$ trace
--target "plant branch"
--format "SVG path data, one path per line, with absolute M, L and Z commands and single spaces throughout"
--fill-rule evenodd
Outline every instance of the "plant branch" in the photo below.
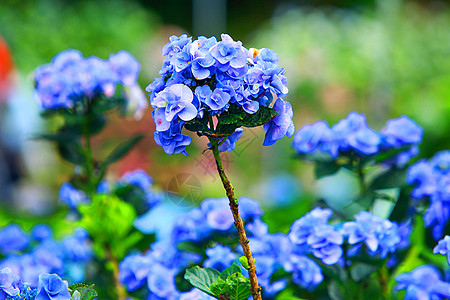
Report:
M 116 290 L 117 296 L 119 300 L 125 300 L 127 297 L 127 293 L 119 279 L 119 266 L 117 261 L 112 252 L 110 247 L 108 245 L 107 250 L 108 260 L 112 266 L 113 272 L 114 285 Z
M 218 139 L 210 139 L 211 147 L 216 163 L 217 169 L 229 200 L 229 205 L 235 222 L 234 223 L 239 235 L 239 240 L 244 252 L 245 256 L 247 259 L 249 266 L 248 270 L 253 298 L 255 300 L 261 300 L 261 288 L 258 283 L 257 278 L 255 264 L 249 245 L 249 241 L 246 235 L 243 222 L 239 214 L 239 209 L 238 202 L 234 194 L 234 189 L 231 183 L 227 177 L 224 171 L 218 148 Z

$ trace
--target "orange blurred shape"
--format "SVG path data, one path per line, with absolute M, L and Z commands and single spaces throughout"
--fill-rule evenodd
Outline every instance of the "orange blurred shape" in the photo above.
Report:
M 8 47 L 5 41 L 0 37 L 0 103 L 5 102 L 12 85 L 12 73 L 14 66 L 10 52 Z

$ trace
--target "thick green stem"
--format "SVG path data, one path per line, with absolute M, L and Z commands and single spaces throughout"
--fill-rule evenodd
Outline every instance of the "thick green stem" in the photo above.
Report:
M 253 298 L 255 300 L 261 300 L 261 288 L 258 283 L 257 278 L 255 264 L 249 245 L 249 241 L 246 235 L 243 222 L 239 214 L 239 210 L 238 201 L 235 197 L 234 193 L 234 189 L 231 183 L 227 177 L 224 171 L 218 148 L 218 139 L 210 139 L 211 147 L 216 163 L 217 169 L 229 200 L 229 205 L 235 222 L 234 223 L 239 235 L 239 240 L 244 252 L 244 254 L 247 259 L 249 265 L 248 269 L 252 292 Z

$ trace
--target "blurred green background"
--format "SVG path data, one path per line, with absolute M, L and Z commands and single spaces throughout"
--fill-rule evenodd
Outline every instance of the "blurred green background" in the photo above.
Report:
M 450 148 L 450 5 L 444 1 L 418 1 L 382 0 L 378 1 L 330 0 L 279 1 L 267 0 L 195 0 L 61 1 L 3 0 L 0 4 L 0 35 L 8 44 L 15 65 L 14 80 L 7 103 L 2 105 L 0 112 L 0 130 L 4 148 L 9 148 L 13 156 L 0 162 L 6 165 L 14 160 L 15 173 L 0 170 L 0 198 L 5 207 L 0 226 L 18 215 L 31 213 L 45 219 L 57 210 L 57 190 L 72 171 L 57 156 L 51 145 L 33 139 L 34 134 L 52 129 L 52 124 L 43 123 L 33 96 L 32 72 L 39 65 L 49 62 L 56 53 L 69 48 L 80 49 L 85 56 L 94 55 L 104 58 L 121 49 L 129 50 L 142 64 L 140 83 L 143 89 L 153 80 L 162 64 L 161 48 L 172 34 L 205 35 L 219 36 L 221 32 L 227 32 L 236 40 L 241 40 L 247 48 L 272 48 L 280 55 L 280 65 L 286 68 L 290 92 L 287 98 L 294 106 L 294 121 L 298 130 L 303 124 L 323 119 L 333 124 L 353 110 L 365 113 L 371 127 L 380 130 L 388 119 L 406 114 L 424 127 L 425 133 L 420 156 L 429 157 L 436 151 Z M 224 154 L 225 164 L 238 195 L 246 195 L 261 201 L 266 208 L 266 219 L 271 225 L 271 231 L 287 230 L 290 223 L 305 213 L 315 198 L 311 167 L 295 159 L 290 139 L 280 140 L 272 147 L 262 147 L 263 129 L 247 130 L 234 152 Z M 144 132 L 148 137 L 122 162 L 115 165 L 109 177 L 116 178 L 126 171 L 141 168 L 147 171 L 161 189 L 167 189 L 172 178 L 179 173 L 193 174 L 201 183 L 201 192 L 194 200 L 224 195 L 211 155 L 201 154 L 207 145 L 204 139 L 195 138 L 188 150 L 190 157 L 168 156 L 153 141 L 154 124 L 148 112 L 141 121 L 110 115 L 112 121 L 105 132 L 93 143 L 98 157 L 113 145 L 136 132 Z

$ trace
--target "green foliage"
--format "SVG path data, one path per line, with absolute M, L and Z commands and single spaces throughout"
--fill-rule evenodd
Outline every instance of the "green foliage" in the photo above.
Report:
M 8 43 L 14 56 L 14 60 L 21 72 L 26 73 L 31 71 L 37 66 L 48 62 L 56 53 L 69 48 L 81 50 L 85 56 L 95 55 L 101 58 L 106 58 L 113 52 L 125 49 L 135 55 L 141 52 L 143 45 L 142 41 L 146 41 L 158 25 L 158 18 L 148 10 L 144 9 L 135 1 L 116 0 L 112 1 L 83 1 L 69 2 L 44 0 L 40 1 L 24 0 L 19 2 L 13 1 L 2 1 L 0 8 L 0 34 Z
M 106 168 L 106 166 L 116 162 L 125 156 L 144 136 L 145 135 L 138 135 L 129 139 L 116 147 L 105 159 L 102 164 L 102 168 Z
M 80 283 L 72 285 L 68 288 L 72 296 L 71 299 L 76 300 L 91 300 L 97 297 L 98 295 L 94 288 L 94 285 L 88 285 L 83 283 Z
M 220 273 L 216 270 L 209 268 L 201 268 L 196 266 L 186 271 L 185 277 L 193 286 L 210 295 L 218 299 L 220 296 L 224 296 L 228 299 L 237 300 L 244 300 L 251 296 L 251 291 L 250 280 L 241 274 L 241 269 L 238 265 L 234 264 Z
M 118 197 L 111 195 L 95 195 L 92 200 L 92 203 L 88 205 L 80 205 L 79 210 L 82 216 L 80 225 L 86 229 L 92 237 L 94 250 L 97 256 L 104 259 L 111 255 L 116 259 L 122 259 L 125 255 L 127 250 L 140 241 L 142 234 L 133 229 L 133 221 L 136 216 L 134 208 L 129 204 L 120 200 Z
M 257 127 L 262 125 L 268 122 L 278 114 L 276 110 L 273 109 L 268 107 L 260 106 L 258 111 L 256 113 L 252 114 L 245 114 L 240 121 L 236 122 L 238 126 L 251 127 Z
M 323 177 L 335 174 L 341 167 L 341 166 L 334 161 L 327 161 L 329 162 L 325 162 L 317 163 L 314 170 L 316 178 L 319 179 L 322 177 Z
M 210 289 L 211 284 L 217 280 L 220 276 L 220 274 L 217 270 L 209 268 L 201 268 L 198 266 L 194 266 L 186 271 L 185 278 L 187 280 L 195 287 L 208 294 L 212 296 L 216 296 Z

